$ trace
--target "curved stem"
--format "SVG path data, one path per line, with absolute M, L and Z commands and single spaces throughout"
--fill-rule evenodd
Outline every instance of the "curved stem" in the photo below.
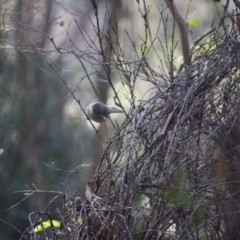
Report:
M 181 43 L 183 56 L 184 62 L 185 65 L 189 66 L 191 61 L 191 56 L 189 40 L 188 35 L 188 26 L 182 15 L 180 11 L 173 0 L 165 0 L 166 4 L 173 16 L 175 21 L 177 22 L 180 31 Z

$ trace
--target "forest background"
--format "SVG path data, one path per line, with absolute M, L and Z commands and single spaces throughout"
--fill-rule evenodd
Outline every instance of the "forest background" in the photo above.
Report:
M 105 124 L 100 125 L 90 122 L 84 111 L 89 104 L 95 101 L 100 101 L 110 104 L 115 104 L 116 95 L 127 114 L 131 108 L 128 96 L 133 95 L 138 100 L 151 98 L 153 84 L 140 76 L 135 81 L 134 93 L 129 90 L 128 79 L 119 72 L 117 67 L 107 75 L 103 70 L 100 50 L 108 54 L 109 49 L 98 48 L 101 34 L 98 30 L 109 34 L 109 40 L 117 42 L 122 45 L 126 59 L 133 59 L 134 52 L 131 48 L 141 51 L 143 38 L 146 33 L 145 23 L 147 22 L 151 31 L 147 45 L 150 50 L 146 56 L 151 67 L 158 72 L 162 70 L 169 71 L 165 57 L 164 47 L 168 48 L 167 44 L 172 45 L 174 50 L 174 65 L 169 68 L 179 68 L 183 62 L 179 33 L 177 29 L 173 39 L 172 33 L 176 26 L 172 16 L 164 1 L 139 1 L 116 0 L 112 1 L 98 0 L 96 8 L 95 1 L 40 0 L 36 1 L 26 0 L 13 1 L 9 0 L 1 0 L 0 11 L 0 122 L 0 146 L 1 150 L 0 161 L 0 218 L 5 221 L 0 221 L 0 239 L 17 239 L 21 236 L 10 225 L 14 226 L 22 231 L 29 225 L 28 214 L 34 211 L 41 211 L 52 196 L 51 191 L 62 190 L 66 178 L 72 191 L 78 191 L 83 197 L 86 183 L 92 179 L 102 154 L 102 147 L 105 142 L 124 121 L 127 116 L 117 114 Z M 188 31 L 191 45 L 200 36 L 212 27 L 218 24 L 223 12 L 222 3 L 207 0 L 197 1 L 178 0 L 176 3 L 187 21 L 196 18 L 201 21 Z M 42 190 L 45 194 L 37 193 L 30 197 L 25 195 L 20 191 L 29 189 Z M 154 48 L 150 48 L 153 39 L 162 39 L 155 42 Z M 230 2 L 229 11 L 235 6 Z M 144 10 L 147 15 L 147 21 L 143 14 Z M 118 31 L 118 39 L 114 31 Z M 126 67 L 125 72 L 130 72 Z M 111 82 L 107 81 L 110 76 Z

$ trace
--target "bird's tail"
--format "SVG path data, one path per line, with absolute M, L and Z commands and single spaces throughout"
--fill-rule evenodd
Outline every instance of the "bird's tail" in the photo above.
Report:
M 123 113 L 124 111 L 120 108 L 113 106 L 108 106 L 110 110 L 111 113 Z

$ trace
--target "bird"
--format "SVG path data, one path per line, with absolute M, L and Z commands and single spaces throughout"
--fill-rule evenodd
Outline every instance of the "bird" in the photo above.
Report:
M 111 113 L 123 113 L 123 111 L 122 109 L 115 106 L 108 106 L 100 102 L 93 102 L 95 103 L 91 103 L 86 109 L 86 111 L 90 119 L 96 122 L 101 123 L 105 121 L 109 118 Z
M 93 191 L 93 184 L 92 182 L 88 182 L 86 185 L 86 190 L 85 195 L 88 201 L 91 202 L 93 200 L 102 199 L 96 195 Z

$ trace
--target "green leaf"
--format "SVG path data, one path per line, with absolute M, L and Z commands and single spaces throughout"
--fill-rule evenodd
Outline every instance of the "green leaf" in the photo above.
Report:
M 193 27 L 197 25 L 198 23 L 199 25 L 200 20 L 198 18 L 194 18 L 188 21 L 188 25 L 189 27 Z
M 177 70 L 177 68 L 175 64 L 172 64 L 173 73 L 174 72 L 178 71 Z
M 205 234 L 203 235 L 198 239 L 201 240 L 207 240 L 207 236 Z

